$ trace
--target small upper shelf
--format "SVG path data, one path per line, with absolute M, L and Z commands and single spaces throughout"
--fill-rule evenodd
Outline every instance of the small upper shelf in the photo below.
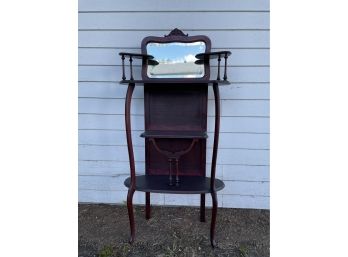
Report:
M 119 54 L 122 58 L 123 62 L 125 58 L 125 56 L 128 56 L 130 59 L 130 63 L 132 58 L 137 59 L 142 59 L 143 61 L 147 61 L 147 64 L 150 65 L 155 66 L 159 64 L 159 62 L 155 60 L 153 60 L 154 58 L 154 56 L 150 55 L 135 53 L 120 52 Z M 124 67 L 124 62 L 122 64 Z
M 208 136 L 206 132 L 186 131 L 145 131 L 147 132 L 143 132 L 140 136 L 146 138 L 172 138 L 191 139 L 197 138 L 201 139 L 208 138 Z
M 231 52 L 229 51 L 217 51 L 215 52 L 210 52 L 197 54 L 195 57 L 199 60 L 212 59 L 225 58 L 226 58 L 231 55 Z
M 154 56 L 150 55 L 143 54 L 137 53 L 136 53 L 120 52 L 119 55 L 122 56 L 126 56 L 131 57 L 135 59 L 154 59 Z

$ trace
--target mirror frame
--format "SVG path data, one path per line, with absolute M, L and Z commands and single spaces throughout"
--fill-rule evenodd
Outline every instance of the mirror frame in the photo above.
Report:
M 147 43 L 172 43 L 176 42 L 183 43 L 191 43 L 199 41 L 203 41 L 206 45 L 205 49 L 205 53 L 210 52 L 211 50 L 211 42 L 208 37 L 203 35 L 189 36 L 185 34 L 180 30 L 176 28 L 176 29 L 172 30 L 169 34 L 163 37 L 151 36 L 146 37 L 142 40 L 141 47 L 142 54 L 147 54 Z M 204 76 L 200 78 L 152 78 L 148 77 L 147 73 L 148 65 L 146 62 L 143 62 L 142 67 L 142 76 L 143 80 L 176 80 L 181 81 L 185 80 L 189 81 L 196 80 L 208 80 L 210 77 L 210 73 L 209 62 L 204 62 Z

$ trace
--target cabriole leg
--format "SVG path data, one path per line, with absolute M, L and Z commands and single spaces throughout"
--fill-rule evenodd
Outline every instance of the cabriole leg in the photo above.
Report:
M 205 218 L 205 194 L 201 194 L 200 197 L 200 220 L 201 222 L 205 222 L 206 221 Z
M 131 235 L 129 241 L 130 245 L 131 244 L 134 242 L 135 238 L 135 225 L 134 216 L 133 205 L 132 203 L 133 197 L 135 190 L 131 188 L 128 191 L 127 199 L 127 203 L 128 213 L 130 224 Z
M 145 217 L 147 220 L 150 219 L 151 215 L 150 197 L 150 192 L 146 192 L 145 194 L 146 196 L 145 213 Z
M 216 192 L 212 192 L 211 194 L 212 198 L 212 205 L 213 203 L 212 212 L 211 223 L 210 234 L 210 238 L 212 247 L 216 247 L 215 236 L 215 229 L 216 221 L 217 211 L 217 207 L 218 205 Z

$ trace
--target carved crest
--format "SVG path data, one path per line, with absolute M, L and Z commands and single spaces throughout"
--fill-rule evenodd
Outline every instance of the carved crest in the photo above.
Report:
M 188 34 L 184 34 L 180 29 L 176 28 L 172 30 L 168 35 L 164 35 L 164 37 L 175 36 L 188 36 Z

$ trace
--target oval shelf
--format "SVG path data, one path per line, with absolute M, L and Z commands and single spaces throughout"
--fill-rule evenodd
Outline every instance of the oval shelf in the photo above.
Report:
M 163 193 L 182 194 L 193 194 L 210 193 L 211 191 L 210 185 L 211 181 L 211 177 L 189 176 L 180 176 L 180 182 L 179 186 L 169 186 L 169 177 L 166 175 L 140 175 L 136 177 L 136 185 L 135 190 L 145 192 Z M 215 188 L 217 192 L 223 189 L 225 185 L 220 179 L 215 179 Z M 124 182 L 125 186 L 129 188 L 130 186 L 130 176 Z M 175 181 L 175 177 L 173 175 L 173 181 Z

